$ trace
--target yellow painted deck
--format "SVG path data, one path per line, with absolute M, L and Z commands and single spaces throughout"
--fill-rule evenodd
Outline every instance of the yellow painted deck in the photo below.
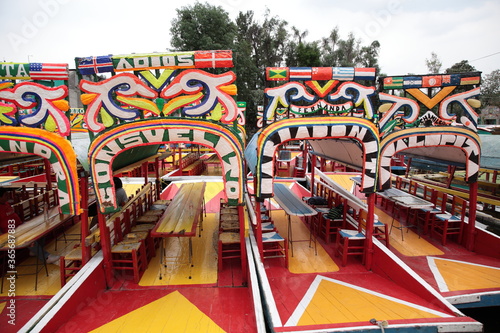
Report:
M 141 188 L 144 184 L 125 184 L 124 182 L 123 187 L 128 197 L 132 196 L 130 195 L 135 195 L 137 190 Z
M 479 289 L 500 288 L 500 268 L 470 263 L 462 261 L 435 257 L 437 258 L 428 258 L 429 264 L 436 280 L 439 288 L 441 292 L 450 291 L 477 290 Z
M 310 235 L 309 230 L 305 224 L 296 216 L 291 216 L 291 222 L 293 230 L 293 237 L 294 241 L 301 240 L 301 241 L 293 243 L 294 251 L 294 255 L 292 258 L 291 248 L 289 248 L 289 271 L 296 274 L 303 273 L 337 272 L 339 268 L 333 260 L 320 244 L 321 243 L 317 242 L 317 255 L 315 255 L 314 243 L 309 244 L 309 239 Z M 270 213 L 276 227 L 281 235 L 286 238 L 287 224 L 287 218 L 285 212 L 282 210 L 274 210 Z
M 148 268 L 138 284 L 142 286 L 171 285 L 214 284 L 217 282 L 217 246 L 218 228 L 217 213 L 209 213 L 204 219 L 201 237 L 196 236 L 192 237 L 193 253 L 193 268 L 189 263 L 188 239 L 185 237 L 172 237 L 166 239 L 167 243 L 166 249 L 167 253 L 167 267 L 161 267 L 160 262 L 160 254 L 158 249 L 155 257 L 150 262 Z M 162 280 L 159 279 L 160 268 L 162 271 Z
M 115 332 L 179 332 L 205 332 L 209 333 L 224 332 L 218 325 L 184 297 L 184 296 L 177 291 L 174 292 L 131 312 L 112 321 L 90 332 L 104 332 L 108 333 Z
M 424 239 L 418 236 L 418 234 L 411 229 L 408 228 L 400 229 L 395 228 L 400 226 L 400 222 L 396 219 L 394 222 L 394 227 L 390 235 L 390 245 L 402 254 L 408 256 L 444 255 L 445 253 Z M 392 217 L 380 209 L 375 208 L 375 213 L 378 217 L 380 222 L 386 224 L 390 231 L 392 221 Z M 401 236 L 401 232 L 404 232 L 404 241 Z
M 338 184 L 346 190 L 350 192 L 351 192 L 353 188 L 354 182 L 351 178 L 357 175 L 355 174 L 344 174 L 341 173 L 337 174 L 327 174 L 328 178 L 329 178 Z M 319 180 L 321 178 L 317 175 L 315 175 L 315 179 Z
M 18 180 L 19 178 L 19 176 L 0 176 L 0 184 L 6 185 L 13 181 Z
M 317 276 L 315 281 L 311 285 L 308 291 L 293 314 L 287 322 L 285 326 L 297 326 L 362 322 L 368 322 L 373 318 L 388 320 L 412 319 L 427 318 L 450 317 L 449 315 L 415 304 L 401 300 L 367 289 L 363 288 L 344 282 L 320 276 Z

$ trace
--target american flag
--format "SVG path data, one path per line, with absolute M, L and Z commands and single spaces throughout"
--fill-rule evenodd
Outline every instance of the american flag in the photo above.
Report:
M 69 77 L 68 64 L 61 64 L 39 63 L 30 63 L 30 75 L 31 79 L 38 80 L 42 79 L 53 80 L 68 80 Z

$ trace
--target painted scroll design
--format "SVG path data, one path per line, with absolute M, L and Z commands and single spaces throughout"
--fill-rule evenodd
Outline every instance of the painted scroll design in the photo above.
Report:
M 256 184 L 256 196 L 260 198 L 272 197 L 274 170 L 274 165 L 273 161 L 275 152 L 279 145 L 290 140 L 299 140 L 317 138 L 349 138 L 358 141 L 363 148 L 364 165 L 363 170 L 364 175 L 361 186 L 363 192 L 370 193 L 375 190 L 376 174 L 378 166 L 378 159 L 379 141 L 378 132 L 374 124 L 369 120 L 352 117 L 312 117 L 308 118 L 300 118 L 290 119 L 280 122 L 276 122 L 263 129 L 259 136 L 257 143 Z
M 61 212 L 65 214 L 80 214 L 80 203 L 76 159 L 76 155 L 69 141 L 57 134 L 36 128 L 2 126 L 0 129 L 0 152 L 5 152 L 34 154 L 40 156 L 49 160 L 56 177 Z
M 292 81 L 274 88 L 267 88 L 264 93 L 269 101 L 263 113 L 263 120 L 270 124 L 277 116 L 277 111 L 281 106 L 290 110 L 290 117 L 294 115 L 327 114 L 341 116 L 348 115 L 370 119 L 374 119 L 375 109 L 374 98 L 376 94 L 375 87 L 367 87 L 355 82 L 342 82 L 356 79 L 365 79 L 374 80 L 376 71 L 369 71 L 370 75 L 355 77 L 355 68 L 333 67 L 323 67 L 301 68 L 272 68 L 267 70 L 268 81 Z M 317 80 L 327 80 L 325 84 L 320 84 Z M 311 89 L 313 94 L 309 92 L 307 88 Z M 330 94 L 334 88 L 338 89 Z M 268 73 L 279 73 L 274 75 Z
M 93 141 L 89 149 L 89 157 L 91 169 L 95 171 L 92 175 L 97 191 L 97 197 L 101 211 L 105 213 L 113 212 L 117 209 L 115 193 L 112 183 L 112 165 L 114 158 L 124 150 L 139 146 L 155 144 L 189 142 L 209 147 L 215 150 L 219 156 L 222 163 L 223 177 L 225 184 L 225 189 L 229 204 L 234 205 L 242 204 L 244 188 L 243 147 L 238 135 L 223 125 L 202 120 L 197 120 L 182 118 L 163 119 L 159 118 L 151 118 L 145 120 L 122 124 L 114 127 Z
M 80 83 L 80 89 L 86 94 L 82 94 L 82 101 L 87 107 L 85 121 L 89 129 L 94 132 L 99 132 L 114 124 L 114 122 L 106 123 L 100 119 L 115 118 L 125 121 L 136 119 L 140 116 L 140 112 L 154 116 L 170 115 L 183 107 L 183 115 L 187 117 L 200 117 L 206 115 L 219 105 L 223 107 L 221 122 L 233 122 L 238 115 L 237 104 L 231 96 L 236 94 L 236 88 L 232 83 L 236 80 L 233 71 L 218 75 L 212 74 L 199 70 L 186 70 L 174 78 L 171 71 L 159 82 L 156 78 L 145 73 L 141 73 L 143 80 L 130 73 L 122 73 L 100 82 L 94 82 L 83 79 Z M 169 100 L 161 110 L 154 100 L 160 97 Z M 150 88 L 144 81 L 148 78 L 151 86 L 157 89 Z
M 68 94 L 68 90 L 66 86 L 62 86 L 51 88 L 32 82 L 22 82 L 12 87 L 12 83 L 4 83 L 0 85 L 0 98 L 6 102 L 0 102 L 0 123 L 7 125 L 20 125 L 36 128 L 42 125 L 48 130 L 57 131 L 63 136 L 69 136 L 71 129 L 68 117 L 64 113 L 69 110 L 69 103 L 64 99 Z M 18 114 L 17 120 L 16 113 Z
M 481 80 L 480 72 L 475 72 L 471 73 L 462 73 L 442 75 L 429 75 L 394 77 L 386 77 L 381 80 L 381 90 L 388 90 L 401 89 L 408 93 L 428 110 L 423 110 L 424 114 L 415 125 L 432 126 L 448 125 L 455 122 L 465 127 L 477 132 L 478 115 L 475 110 L 480 106 L 480 102 L 476 98 L 480 93 L 479 85 Z M 451 105 L 457 104 L 465 114 L 458 118 L 456 114 L 451 113 Z M 388 123 L 384 123 L 385 128 L 381 127 L 383 133 L 387 133 L 390 129 Z M 462 89 L 469 89 L 471 90 L 451 95 L 459 87 Z M 384 93 L 379 93 L 380 99 L 386 98 Z M 436 114 L 431 110 L 435 107 L 439 108 Z M 431 116 L 430 112 L 435 114 L 435 117 Z M 422 89 L 427 89 L 425 93 Z M 405 121 L 406 124 L 410 123 Z
M 410 148 L 431 147 L 454 147 L 463 151 L 466 157 L 466 178 L 468 182 L 473 182 L 477 180 L 479 169 L 480 154 L 481 150 L 479 137 L 472 130 L 449 127 L 431 127 L 426 130 L 421 128 L 406 129 L 404 131 L 392 133 L 382 140 L 380 152 L 379 173 L 379 179 L 380 189 L 384 190 L 391 187 L 391 158 L 397 153 Z

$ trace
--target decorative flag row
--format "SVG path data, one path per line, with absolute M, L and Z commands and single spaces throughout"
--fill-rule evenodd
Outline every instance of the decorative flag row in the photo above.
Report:
M 136 54 L 124 55 L 113 55 L 77 58 L 76 61 L 79 72 L 83 75 L 90 75 L 102 73 L 113 72 L 138 71 L 156 69 L 177 69 L 200 68 L 229 68 L 233 67 L 233 58 L 231 50 L 213 50 L 211 51 L 198 51 L 165 53 Z
M 268 67 L 266 70 L 266 79 L 269 81 L 305 81 L 334 80 L 344 81 L 365 80 L 374 81 L 376 77 L 376 69 L 374 68 L 335 67 Z
M 443 75 L 413 76 L 391 77 L 384 77 L 382 80 L 384 90 L 393 89 L 427 88 L 448 86 L 471 85 L 479 84 L 481 77 L 479 72 L 475 72 L 473 73 L 466 73 Z
M 21 80 L 68 80 L 69 74 L 68 64 L 56 63 L 14 63 L 0 62 L 0 79 Z

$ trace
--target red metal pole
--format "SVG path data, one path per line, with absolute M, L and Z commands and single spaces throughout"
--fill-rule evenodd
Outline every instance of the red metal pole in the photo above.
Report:
M 476 181 L 469 184 L 469 207 L 468 226 L 466 230 L 466 249 L 469 251 L 474 251 L 475 245 L 475 234 L 476 232 L 475 227 L 477 204 L 478 182 Z
M 365 233 L 366 231 L 365 255 L 365 266 L 367 270 L 371 270 L 373 253 L 373 241 L 372 239 L 374 222 L 375 208 L 375 203 L 376 193 L 371 193 L 367 196 L 368 214 L 366 224 L 366 228 Z

